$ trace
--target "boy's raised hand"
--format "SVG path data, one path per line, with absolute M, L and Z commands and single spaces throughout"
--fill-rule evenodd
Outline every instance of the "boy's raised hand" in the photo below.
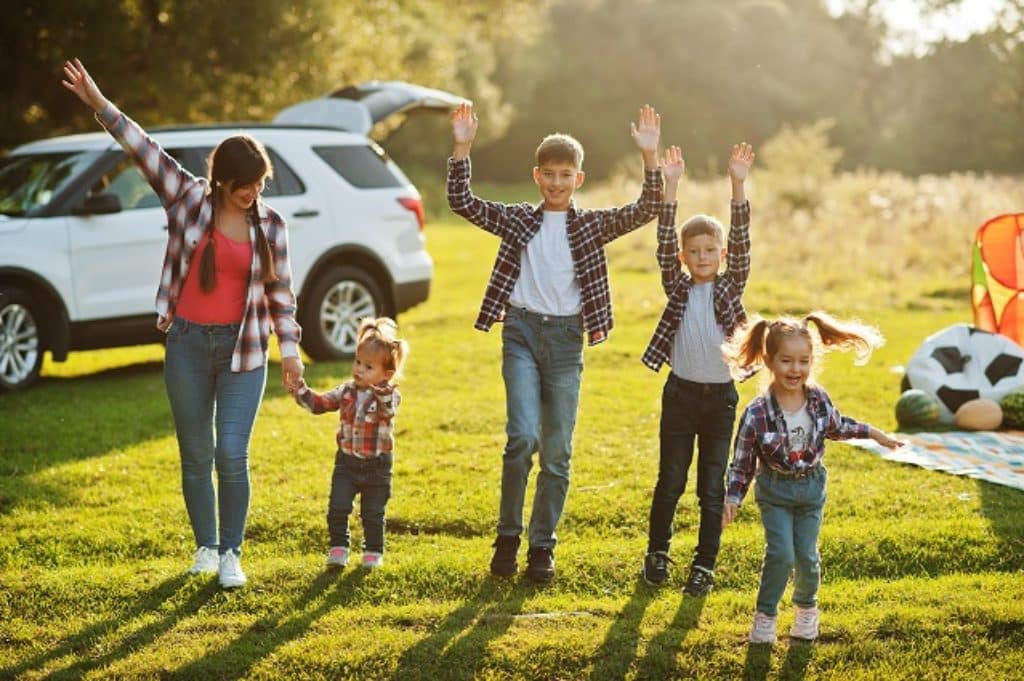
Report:
M 730 176 L 734 182 L 743 182 L 747 177 L 751 166 L 754 160 L 755 155 L 750 144 L 744 142 L 733 146 L 731 155 L 728 166 L 728 171 Z
M 464 102 L 452 111 L 451 118 L 454 146 L 453 157 L 459 160 L 467 156 L 477 133 L 478 121 L 470 103 Z
M 651 105 L 645 105 L 639 110 L 637 122 L 631 124 L 631 134 L 637 146 L 644 156 L 645 165 L 651 169 L 657 165 L 657 152 L 660 135 L 660 116 Z
M 678 146 L 672 145 L 667 148 L 661 161 L 662 171 L 665 177 L 665 185 L 664 202 L 671 202 L 676 200 L 676 194 L 679 181 L 685 171 L 685 162 L 682 156 L 681 150 Z

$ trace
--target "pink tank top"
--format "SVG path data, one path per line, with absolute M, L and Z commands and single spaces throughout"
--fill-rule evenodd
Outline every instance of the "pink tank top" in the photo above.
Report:
M 232 324 L 242 322 L 252 268 L 252 245 L 248 242 L 235 242 L 216 230 L 214 231 L 216 282 L 213 290 L 208 293 L 203 292 L 200 286 L 200 264 L 208 242 L 208 232 L 202 236 L 193 256 L 176 308 L 176 315 L 198 324 Z

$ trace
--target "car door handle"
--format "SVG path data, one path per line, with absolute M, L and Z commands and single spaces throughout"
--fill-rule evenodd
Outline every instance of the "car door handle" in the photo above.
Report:
M 300 218 L 315 217 L 319 215 L 319 211 L 312 209 L 308 209 L 306 210 L 301 210 L 293 213 L 293 218 Z

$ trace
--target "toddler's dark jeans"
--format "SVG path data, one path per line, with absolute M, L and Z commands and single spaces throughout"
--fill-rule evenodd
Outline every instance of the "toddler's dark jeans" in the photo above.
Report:
M 393 455 L 387 452 L 369 460 L 343 453 L 339 450 L 336 455 L 327 518 L 331 546 L 350 546 L 349 517 L 353 509 L 355 495 L 361 494 L 360 511 L 364 535 L 363 550 L 384 553 L 385 508 L 391 494 L 392 469 Z

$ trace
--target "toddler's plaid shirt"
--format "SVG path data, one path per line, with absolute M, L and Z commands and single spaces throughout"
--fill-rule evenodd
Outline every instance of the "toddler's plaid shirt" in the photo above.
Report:
M 337 446 L 343 453 L 365 459 L 369 459 L 394 450 L 394 418 L 400 402 L 400 392 L 392 386 L 358 389 L 354 382 L 350 381 L 322 394 L 318 394 L 306 387 L 296 394 L 296 401 L 310 412 L 317 414 L 340 411 L 340 427 L 337 433 Z

